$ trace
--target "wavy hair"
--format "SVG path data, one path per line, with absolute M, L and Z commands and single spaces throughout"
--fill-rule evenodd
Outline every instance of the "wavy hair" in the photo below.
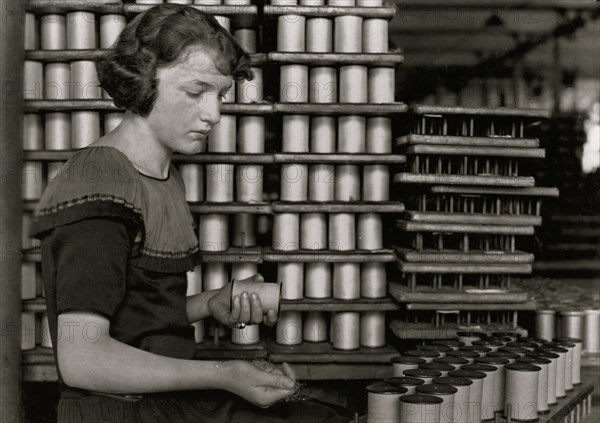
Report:
M 157 86 L 156 71 L 158 67 L 167 66 L 183 60 L 183 53 L 190 46 L 200 46 L 206 48 L 217 68 L 224 75 L 230 75 L 237 81 L 253 79 L 249 55 L 240 46 L 235 38 L 221 26 L 215 18 L 189 6 L 177 4 L 162 4 L 151 8 L 145 12 L 138 15 L 126 26 L 114 44 L 113 49 L 95 63 L 101 87 L 105 89 L 118 107 L 124 108 L 142 116 L 147 116 L 151 111 L 157 96 Z

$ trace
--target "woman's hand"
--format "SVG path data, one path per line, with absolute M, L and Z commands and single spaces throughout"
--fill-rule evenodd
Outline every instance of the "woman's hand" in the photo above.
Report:
M 273 326 L 277 320 L 277 316 L 274 310 L 271 309 L 266 311 L 266 316 L 261 304 L 260 299 L 256 293 L 250 294 L 244 291 L 240 296 L 236 296 L 230 301 L 232 284 L 230 283 L 220 289 L 208 302 L 208 307 L 211 314 L 214 317 L 221 323 L 227 326 L 232 326 L 239 323 L 250 324 L 257 324 L 263 322 L 269 326 Z M 260 274 L 256 274 L 243 281 L 258 282 L 264 282 L 264 278 Z
M 227 390 L 243 398 L 249 402 L 262 408 L 266 408 L 296 392 L 296 382 L 295 373 L 286 362 L 280 368 L 270 363 L 251 363 L 244 361 L 234 361 L 229 363 L 231 367 L 230 379 L 227 383 Z

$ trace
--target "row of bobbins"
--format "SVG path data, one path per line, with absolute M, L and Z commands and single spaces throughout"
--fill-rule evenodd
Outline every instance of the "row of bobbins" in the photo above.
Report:
M 592 354 L 600 352 L 600 310 L 590 307 L 583 309 L 577 309 L 557 310 L 550 308 L 545 308 L 536 310 L 536 323 L 535 332 L 537 337 L 542 339 L 551 340 L 558 336 L 583 340 L 583 352 Z
M 47 312 L 42 313 L 30 311 L 22 312 L 21 344 L 21 350 L 26 351 L 35 349 L 38 345 L 44 348 L 52 348 L 52 343 L 49 328 Z

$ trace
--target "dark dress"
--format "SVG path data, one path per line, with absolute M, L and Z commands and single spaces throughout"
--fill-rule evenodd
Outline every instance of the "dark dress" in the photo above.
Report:
M 35 235 L 42 240 L 42 270 L 52 344 L 57 345 L 57 316 L 68 311 L 87 311 L 99 314 L 110 320 L 110 335 L 117 340 L 137 348 L 163 356 L 193 360 L 196 347 L 193 328 L 186 317 L 186 271 L 192 270 L 199 261 L 199 248 L 192 217 L 185 199 L 185 187 L 173 165 L 166 180 L 160 180 L 140 174 L 124 154 L 112 147 L 89 147 L 76 153 L 63 167 L 58 177 L 48 186 L 40 203 L 34 228 Z M 144 394 L 141 398 L 111 397 L 67 386 L 62 380 L 58 369 L 61 394 L 58 410 L 58 422 L 326 422 L 347 422 L 350 418 L 346 410 L 311 399 L 275 405 L 267 409 L 259 408 L 228 392 L 203 390 L 187 392 Z M 85 331 L 92 337 L 99 335 L 94 331 Z

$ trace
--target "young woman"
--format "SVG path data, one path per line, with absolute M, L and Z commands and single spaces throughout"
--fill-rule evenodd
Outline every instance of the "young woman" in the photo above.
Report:
M 42 263 L 50 330 L 61 382 L 61 398 L 58 409 L 59 422 L 219 422 L 348 421 L 347 412 L 316 401 L 279 402 L 295 392 L 296 379 L 289 365 L 258 367 L 247 361 L 194 361 L 196 347 L 191 322 L 211 316 L 228 326 L 263 322 L 273 326 L 277 317 L 273 310 L 263 310 L 258 297 L 244 293 L 230 302 L 230 286 L 186 298 L 186 272 L 194 267 L 199 249 L 192 218 L 185 199 L 184 185 L 171 161 L 171 153 L 198 154 L 205 150 L 209 131 L 220 119 L 220 98 L 236 80 L 252 79 L 248 56 L 215 19 L 187 6 L 169 4 L 157 6 L 137 16 L 123 31 L 111 52 L 97 64 L 101 85 L 112 97 L 116 105 L 127 109 L 121 125 L 72 157 L 46 191 L 39 205 L 36 233 L 42 241 Z

